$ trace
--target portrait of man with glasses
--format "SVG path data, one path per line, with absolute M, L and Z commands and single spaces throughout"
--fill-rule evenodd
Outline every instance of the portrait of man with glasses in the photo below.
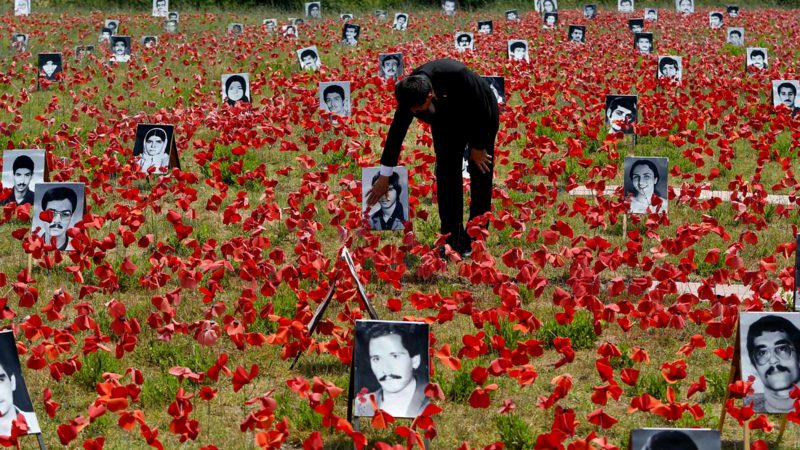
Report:
M 35 193 L 33 224 L 33 231 L 44 238 L 45 245 L 52 245 L 59 250 L 68 251 L 72 249 L 67 231 L 82 220 L 84 203 L 84 191 L 85 187 L 83 183 L 40 183 L 41 189 L 37 189 Z
M 752 405 L 755 412 L 764 413 L 787 413 L 792 411 L 795 400 L 789 396 L 796 384 L 800 382 L 800 359 L 797 354 L 800 343 L 800 313 L 742 313 L 740 317 L 741 346 L 743 350 L 741 360 L 743 381 L 753 374 L 757 381 L 753 386 L 754 395 L 745 398 L 744 403 Z

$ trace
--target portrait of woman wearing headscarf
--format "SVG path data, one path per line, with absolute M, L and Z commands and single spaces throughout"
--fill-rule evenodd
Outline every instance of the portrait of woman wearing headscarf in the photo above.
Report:
M 165 130 L 161 128 L 151 128 L 144 137 L 143 151 L 139 156 L 138 164 L 142 172 L 147 173 L 150 168 L 154 167 L 156 173 L 162 173 L 164 168 L 169 167 L 169 147 L 168 136 Z
M 251 103 L 247 95 L 247 88 L 248 84 L 244 77 L 240 75 L 231 75 L 225 82 L 224 97 L 226 102 L 230 105 L 233 106 L 239 101 L 247 103 Z

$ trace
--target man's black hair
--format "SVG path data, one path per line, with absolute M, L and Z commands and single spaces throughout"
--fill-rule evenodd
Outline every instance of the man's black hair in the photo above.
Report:
M 319 58 L 318 57 L 317 53 L 312 49 L 306 49 L 301 52 L 300 56 L 301 60 L 309 56 L 315 59 Z
M 395 54 L 389 54 L 385 56 L 384 56 L 382 60 L 381 61 L 381 65 L 385 64 L 387 61 L 392 60 L 396 61 L 399 65 L 401 62 L 401 58 L 399 55 Z
M 421 326 L 414 324 L 403 324 L 403 325 L 392 323 L 376 323 L 369 328 L 366 333 L 366 339 L 367 343 L 377 338 L 394 334 L 400 336 L 402 345 L 408 352 L 411 358 L 418 355 L 423 356 L 421 345 L 426 339 L 419 340 L 422 342 L 417 342 L 414 331 Z
M 712 17 L 716 17 L 720 19 L 721 22 L 723 19 L 723 14 L 719 12 L 713 12 L 715 13 L 711 13 L 711 14 Z
M 396 192 L 398 199 L 402 191 L 402 187 L 400 183 L 399 176 L 398 174 L 393 172 L 389 178 L 389 182 L 392 186 Z M 380 176 L 380 171 L 373 176 L 371 185 L 374 185 Z
M 463 33 L 457 37 L 458 42 L 459 41 L 461 41 L 463 37 L 463 39 L 469 42 L 471 42 L 472 39 L 469 34 Z
M 753 50 L 750 54 L 750 58 L 754 58 L 756 56 L 760 56 L 764 59 L 766 59 L 766 55 L 765 52 L 759 49 L 755 49 L 757 50 Z
M 732 35 L 736 34 L 740 37 L 742 36 L 742 32 L 737 29 L 734 29 L 730 31 L 729 36 Z
M 33 172 L 34 170 L 34 162 L 29 156 L 25 155 L 21 155 L 15 159 L 12 165 L 12 173 L 14 173 L 19 169 L 27 169 Z
M 699 450 L 697 444 L 684 432 L 676 430 L 664 430 L 656 433 L 652 435 L 642 449 L 643 450 Z
M 402 18 L 406 20 L 408 19 L 407 15 L 405 14 L 399 14 L 396 16 L 396 20 L 400 18 Z
M 784 82 L 780 84 L 779 84 L 777 88 L 777 92 L 780 93 L 781 89 L 786 88 L 790 88 L 795 96 L 797 94 L 797 90 L 796 86 L 792 83 L 788 82 Z
M 674 66 L 677 71 L 679 67 L 678 61 L 675 59 L 671 57 L 663 57 L 659 62 L 659 72 L 663 72 L 666 66 Z
M 308 7 L 308 12 L 310 16 L 311 10 L 315 8 L 319 10 L 320 8 L 320 4 L 316 2 L 311 2 Z
M 328 85 L 323 91 L 323 100 L 325 100 L 329 94 L 336 93 L 338 93 L 341 97 L 344 102 L 345 96 L 345 92 L 341 85 Z
M 518 41 L 516 42 L 515 42 L 510 45 L 510 49 L 512 53 L 518 48 L 528 49 L 525 43 L 523 42 Z
M 609 112 L 613 112 L 616 108 L 621 107 L 631 110 L 631 114 L 633 119 L 635 120 L 637 116 L 637 112 L 636 103 L 634 99 L 620 96 L 613 98 L 606 108 L 606 114 L 608 115 Z
M 755 349 L 755 339 L 766 332 L 782 332 L 786 334 L 794 347 L 796 353 L 800 348 L 800 331 L 792 322 L 785 318 L 777 315 L 767 315 L 759 319 L 750 325 L 747 333 L 746 342 L 746 347 L 748 355 L 753 366 L 756 366 L 754 355 Z
M 52 201 L 68 200 L 71 204 L 71 212 L 74 213 L 77 207 L 77 195 L 75 191 L 67 187 L 56 187 L 46 191 L 41 200 L 42 209 L 43 211 L 47 209 L 47 205 Z
M 395 94 L 399 108 L 407 109 L 424 104 L 427 98 L 428 94 L 432 92 L 432 85 L 429 78 L 424 75 L 410 75 L 395 85 Z

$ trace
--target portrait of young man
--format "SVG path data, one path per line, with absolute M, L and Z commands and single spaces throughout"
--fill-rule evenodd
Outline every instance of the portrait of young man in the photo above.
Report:
M 37 186 L 34 196 L 34 202 L 32 226 L 32 232 L 42 237 L 47 245 L 54 245 L 59 251 L 68 251 L 72 250 L 67 231 L 81 221 L 83 217 L 85 187 L 83 183 L 42 183 Z M 50 221 L 44 221 L 40 214 L 47 211 L 51 214 Z
M 127 36 L 112 36 L 111 39 L 112 61 L 119 62 L 129 62 L 131 57 L 131 38 Z
M 459 51 L 473 50 L 473 33 L 467 32 L 456 32 L 454 36 L 455 48 Z
M 317 19 L 321 17 L 321 2 L 306 2 L 305 5 L 306 17 Z
M 153 0 L 152 17 L 167 17 L 169 8 L 168 7 L 168 0 Z
M 450 16 L 451 16 L 455 15 L 457 8 L 457 4 L 456 0 L 443 0 L 442 3 L 442 9 L 445 15 Z
M 243 24 L 239 23 L 232 23 L 228 25 L 227 30 L 228 34 L 232 36 L 241 36 L 243 33 Z
M 596 16 L 597 9 L 595 4 L 588 4 L 584 6 L 584 18 L 589 19 L 594 19 Z
M 644 20 L 650 22 L 656 22 L 658 19 L 658 10 L 655 8 L 648 8 L 644 10 Z
M 138 124 L 136 130 L 136 138 L 134 144 L 133 155 L 140 172 L 147 174 L 152 173 L 158 174 L 166 172 L 170 166 L 170 153 L 173 146 L 174 130 L 174 126 L 165 124 Z
M 297 28 L 294 24 L 286 24 L 281 27 L 281 34 L 284 38 L 293 39 L 298 39 L 298 33 Z
M 28 42 L 29 36 L 23 33 L 14 33 L 12 36 L 12 49 L 21 52 L 27 51 L 28 46 Z
M 342 35 L 342 44 L 349 46 L 356 46 L 358 43 L 358 39 L 360 35 L 360 26 L 348 23 L 343 26 Z
M 104 27 L 109 29 L 110 31 L 111 29 L 111 35 L 113 36 L 117 34 L 119 30 L 119 23 L 120 23 L 119 19 L 106 19 L 104 23 Z
M 668 159 L 661 157 L 624 157 L 624 188 L 626 197 L 630 199 L 630 214 L 668 213 Z
M 747 67 L 753 69 L 762 70 L 768 68 L 768 50 L 765 48 L 747 48 Z
M 63 70 L 63 59 L 61 53 L 39 53 L 38 58 L 39 76 L 49 81 L 55 81 L 59 80 Z
M 795 384 L 800 384 L 800 357 L 797 352 L 800 347 L 800 313 L 752 312 L 743 312 L 740 314 L 741 360 L 742 379 L 746 381 L 750 375 L 755 376 L 756 381 L 753 386 L 754 395 L 744 398 L 744 405 L 751 404 L 756 413 L 787 413 L 793 411 L 794 399 L 789 396 Z
M 618 0 L 618 11 L 621 12 L 631 13 L 634 12 L 634 0 Z
M 738 17 L 739 15 L 740 9 L 738 6 L 734 5 L 728 5 L 726 8 L 729 17 Z
M 3 152 L 2 187 L 12 189 L 11 194 L 0 201 L 0 205 L 5 205 L 13 202 L 18 205 L 29 204 L 33 205 L 35 188 L 37 184 L 44 182 L 45 150 L 30 149 L 32 150 L 7 150 Z
M 385 80 L 392 79 L 397 80 L 403 73 L 403 57 L 402 53 L 384 53 L 379 55 L 379 71 L 378 75 Z
M 682 80 L 682 57 L 676 56 L 659 56 L 658 62 L 657 79 L 670 79 L 679 82 Z
M 570 25 L 568 31 L 568 38 L 570 42 L 584 44 L 585 42 L 585 26 L 577 25 Z
M 772 80 L 773 102 L 773 106 L 776 107 L 782 105 L 788 108 L 794 112 L 798 107 L 797 93 L 800 88 L 800 81 L 796 80 Z
M 277 19 L 272 18 L 270 19 L 265 19 L 261 22 L 263 26 L 267 32 L 273 32 L 277 30 Z
M 484 34 L 491 34 L 493 31 L 493 23 L 490 19 L 485 21 L 481 21 L 477 22 L 477 28 L 479 33 Z
M 525 40 L 508 40 L 508 51 L 509 59 L 513 61 L 524 61 L 529 62 L 528 46 L 528 42 Z
M 173 20 L 177 22 L 179 21 L 179 13 L 175 11 L 170 11 L 167 16 L 167 20 Z
M 27 426 L 27 434 L 42 433 L 30 398 L 23 375 L 13 331 L 9 330 L 0 331 L 0 436 L 7 437 L 11 436 L 13 423 L 23 417 Z
M 14 0 L 14 12 L 15 16 L 26 16 L 30 15 L 31 11 L 30 4 L 30 0 Z
M 249 91 L 249 73 L 237 73 L 235 74 L 223 74 L 221 81 L 223 90 L 222 95 L 223 101 L 231 106 L 235 106 L 237 102 L 251 103 Z
M 709 13 L 709 27 L 712 29 L 717 29 L 721 28 L 724 24 L 724 17 L 722 12 L 717 11 L 713 11 Z
M 419 322 L 399 322 L 358 320 L 355 325 L 354 364 L 354 417 L 374 417 L 376 407 L 396 418 L 414 418 L 421 414 L 430 402 L 424 391 L 430 380 L 429 365 L 429 325 Z
M 665 429 L 653 428 L 633 429 L 631 435 L 631 443 L 630 450 L 721 450 L 721 439 L 720 432 L 716 430 L 697 428 L 671 428 Z
M 300 64 L 301 70 L 316 71 L 321 67 L 321 63 L 319 58 L 318 51 L 316 46 L 312 46 L 298 50 L 297 49 L 297 53 Z
M 606 122 L 609 126 L 609 132 L 622 132 L 626 134 L 634 133 L 632 125 L 636 123 L 638 118 L 637 109 L 638 97 L 631 95 L 607 95 L 605 112 L 606 116 Z
M 165 21 L 164 22 L 164 28 L 165 32 L 170 33 L 177 33 L 178 31 L 178 20 L 174 19 L 169 19 Z
M 392 27 L 395 31 L 396 30 L 402 31 L 407 29 L 409 19 L 408 14 L 404 13 L 396 13 L 394 17 L 394 21 Z
M 153 48 L 157 46 L 158 41 L 158 37 L 156 36 L 143 36 L 141 39 L 141 43 L 144 48 Z
M 693 0 L 676 0 L 676 11 L 680 14 L 689 14 L 694 13 L 694 4 Z
M 736 46 L 742 46 L 744 43 L 744 28 L 738 27 L 729 27 L 727 30 L 727 43 Z
M 519 15 L 517 10 L 516 9 L 506 10 L 505 13 L 506 19 L 509 21 L 519 21 Z
M 631 32 L 636 33 L 642 32 L 644 29 L 644 19 L 639 18 L 635 18 L 633 19 L 629 19 L 628 22 L 628 26 Z
M 407 212 L 409 207 L 408 194 L 408 170 L 403 167 L 395 167 L 389 178 L 389 187 L 385 195 L 380 198 L 377 203 L 371 206 L 367 204 L 368 194 L 380 176 L 380 166 L 370 168 L 362 168 L 362 210 L 369 217 L 370 229 L 377 231 L 393 231 L 404 230 L 404 226 L 408 217 Z
M 99 42 L 105 42 L 110 43 L 112 32 L 110 28 L 104 27 L 101 30 L 99 38 Z
M 634 33 L 634 45 L 636 50 L 641 54 L 646 55 L 652 53 L 653 45 L 653 33 L 639 33 Z
M 340 81 L 338 82 L 321 82 L 319 86 L 320 96 L 320 108 L 325 111 L 329 112 L 333 115 L 342 117 L 350 115 L 350 81 Z

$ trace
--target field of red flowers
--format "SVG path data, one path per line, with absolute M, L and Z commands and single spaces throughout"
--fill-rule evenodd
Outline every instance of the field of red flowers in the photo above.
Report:
M 780 443 L 776 443 L 783 416 L 755 414 L 741 403 L 748 380 L 728 384 L 739 311 L 784 311 L 791 308 L 798 213 L 800 118 L 772 105 L 771 80 L 800 78 L 800 25 L 796 10 L 745 9 L 725 26 L 745 27 L 745 46 L 769 48 L 769 68 L 746 72 L 744 48 L 726 44 L 725 31 L 708 28 L 708 8 L 686 17 L 664 9 L 644 30 L 655 34 L 653 55 L 636 54 L 626 15 L 606 9 L 588 21 L 580 10 L 560 10 L 558 28 L 546 31 L 538 14 L 521 10 L 520 22 L 506 22 L 502 10 L 463 12 L 449 18 L 436 11 L 411 11 L 408 29 L 400 32 L 368 13 L 355 15 L 362 32 L 357 47 L 342 47 L 339 17 L 306 22 L 295 40 L 262 29 L 261 20 L 286 14 L 181 14 L 178 34 L 163 33 L 161 21 L 146 14 L 69 11 L 0 17 L 3 34 L 28 33 L 28 51 L 0 48 L 0 144 L 7 149 L 46 148 L 51 181 L 85 182 L 87 193 L 85 218 L 70 237 L 76 251 L 58 252 L 30 233 L 31 209 L 9 205 L 2 210 L 0 250 L 2 325 L 15 330 L 25 378 L 48 446 L 56 448 L 305 448 L 419 448 L 426 437 L 434 448 L 489 449 L 624 449 L 634 427 L 717 427 L 723 408 L 727 411 L 722 448 L 742 448 L 743 427 L 749 427 L 754 448 L 797 448 L 800 442 L 800 401 L 796 402 Z M 375 233 L 361 211 L 361 167 L 376 166 L 394 109 L 393 82 L 378 78 L 378 54 L 403 52 L 407 71 L 433 58 L 454 57 L 482 75 L 504 76 L 507 98 L 497 142 L 493 211 L 488 232 L 474 226 L 474 253 L 464 261 L 440 261 L 432 141 L 424 126 L 412 125 L 400 162 L 410 170 L 410 221 L 404 232 Z M 346 416 L 354 320 L 363 317 L 352 280 L 340 276 L 332 305 L 313 337 L 305 328 L 338 272 L 348 273 L 336 256 L 344 245 L 351 251 L 360 278 L 383 320 L 421 320 L 431 325 L 432 406 L 414 422 L 378 415 L 355 431 Z M 622 193 L 572 197 L 568 191 L 582 184 L 598 192 L 621 183 L 624 156 L 669 157 L 669 215 L 630 216 Z M 174 124 L 181 167 L 162 177 L 139 174 L 131 157 L 138 123 Z M 639 95 L 638 139 L 606 134 L 604 110 L 606 94 Z M 134 45 L 130 63 L 108 63 L 108 47 L 96 42 L 107 18 L 119 18 L 122 36 L 159 35 L 155 48 Z M 322 81 L 350 81 L 353 116 L 335 121 L 321 119 L 317 88 Z M 252 104 L 226 105 L 220 97 L 222 74 L 249 72 Z M 36 53 L 63 52 L 63 80 L 37 84 Z M 683 81 L 679 84 L 655 79 L 657 55 L 683 56 Z M 476 31 L 477 20 L 494 19 L 494 34 L 475 34 L 475 50 L 459 54 L 453 45 L 455 31 Z M 295 50 L 312 45 L 320 49 L 322 69 L 312 73 L 300 70 Z M 528 39 L 531 62 L 510 62 L 505 51 L 508 39 Z M 586 45 L 567 42 L 567 24 L 586 25 Z M 715 286 L 744 285 L 750 294 L 715 295 Z M 95 45 L 95 53 L 78 62 L 73 56 L 78 45 Z M 240 37 L 225 33 L 232 21 L 246 24 Z M 726 201 L 701 195 L 708 190 L 732 192 Z M 768 202 L 771 194 L 789 196 L 782 205 Z M 22 447 L 35 446 L 35 438 L 21 436 Z M 304 354 L 293 370 L 289 364 L 301 350 Z

